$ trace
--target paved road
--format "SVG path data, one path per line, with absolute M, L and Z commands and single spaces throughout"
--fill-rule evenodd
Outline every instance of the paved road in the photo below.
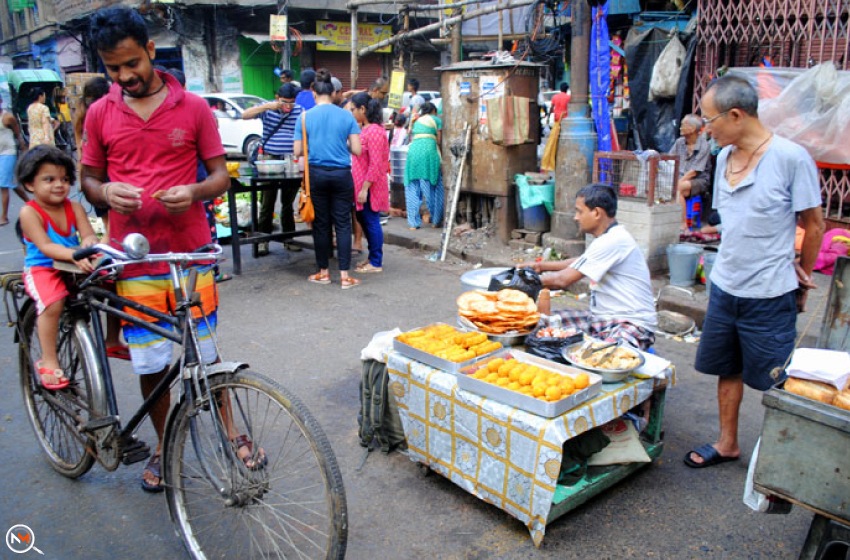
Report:
M 387 248 L 385 274 L 366 277 L 362 286 L 349 291 L 306 283 L 305 277 L 314 270 L 313 253 L 308 250 L 289 256 L 276 244 L 270 257 L 252 262 L 246 249 L 245 274 L 222 286 L 221 338 L 226 358 L 250 361 L 252 367 L 291 387 L 308 405 L 325 428 L 341 466 L 347 491 L 350 520 L 349 558 L 353 560 L 428 558 L 452 559 L 589 558 L 749 558 L 796 559 L 812 516 L 798 508 L 788 516 L 765 516 L 750 512 L 740 501 L 750 451 L 757 438 L 763 414 L 759 394 L 746 393 L 741 434 L 745 460 L 706 470 L 689 470 L 680 460 L 692 446 L 711 441 L 716 434 L 715 384 L 692 370 L 695 346 L 661 339 L 657 345 L 658 352 L 677 364 L 677 385 L 667 393 L 666 448 L 661 460 L 549 527 L 542 546 L 535 549 L 524 526 L 499 510 L 472 497 L 438 475 L 425 475 L 403 455 L 372 453 L 361 473 L 356 470 L 361 458 L 356 432 L 360 351 L 374 332 L 399 327 L 405 329 L 453 317 L 461 267 L 431 263 L 421 254 L 394 247 Z M 123 558 L 186 559 L 186 553 L 171 527 L 163 495 L 147 495 L 139 489 L 140 464 L 107 473 L 99 466 L 77 481 L 66 480 L 51 470 L 40 454 L 24 414 L 17 378 L 16 353 L 11 329 L 0 333 L 0 463 L 0 530 L 20 522 L 32 527 L 45 558 L 108 560 Z M 119 401 L 125 412 L 139 404 L 137 381 L 123 368 L 116 372 Z M 20 254 L 10 227 L 0 229 L 0 270 L 19 268 Z M 141 437 L 153 442 L 153 431 L 146 422 Z M 0 545 L 0 558 L 13 557 Z

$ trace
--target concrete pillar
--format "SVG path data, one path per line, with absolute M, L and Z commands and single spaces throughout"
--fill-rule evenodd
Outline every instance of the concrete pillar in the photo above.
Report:
M 569 240 L 578 238 L 578 229 L 573 219 L 575 196 L 578 190 L 591 181 L 593 154 L 596 149 L 597 139 L 590 113 L 589 100 L 589 65 L 591 13 L 586 0 L 573 0 L 572 5 L 571 73 L 571 100 L 569 106 L 569 116 L 561 121 L 561 129 L 556 167 L 555 211 L 552 217 L 552 226 L 550 237 Z

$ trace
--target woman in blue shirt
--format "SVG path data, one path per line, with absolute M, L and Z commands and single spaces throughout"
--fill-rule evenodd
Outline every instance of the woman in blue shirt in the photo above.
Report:
M 315 218 L 312 228 L 318 272 L 307 278 L 311 282 L 325 285 L 331 283 L 328 267 L 332 246 L 332 224 L 337 234 L 337 248 L 341 278 L 341 288 L 346 289 L 359 285 L 359 280 L 349 276 L 351 257 L 351 213 L 354 200 L 354 188 L 351 170 L 351 154 L 359 156 L 361 152 L 360 128 L 351 113 L 334 105 L 332 101 L 334 90 L 330 73 L 325 69 L 320 69 L 316 74 L 313 89 L 316 95 L 316 107 L 300 115 L 296 124 L 293 147 L 295 155 L 301 156 L 304 151 L 303 131 L 306 127 L 306 150 L 308 154 L 310 193 L 315 213 Z

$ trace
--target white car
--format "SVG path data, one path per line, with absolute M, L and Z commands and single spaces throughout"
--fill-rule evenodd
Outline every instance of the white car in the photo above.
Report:
M 207 100 L 216 118 L 221 139 L 227 155 L 231 155 L 248 157 L 256 144 L 262 141 L 263 128 L 261 119 L 254 119 L 242 120 L 242 114 L 245 109 L 268 102 L 266 100 L 256 96 L 238 93 L 204 93 L 200 96 Z

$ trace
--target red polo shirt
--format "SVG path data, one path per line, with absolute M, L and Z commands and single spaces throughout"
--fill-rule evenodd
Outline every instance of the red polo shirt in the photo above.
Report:
M 190 252 L 211 241 L 203 203 L 197 200 L 185 213 L 173 215 L 151 194 L 179 185 L 196 183 L 197 161 L 210 159 L 225 154 L 215 120 L 205 100 L 184 90 L 172 75 L 158 72 L 169 88 L 167 98 L 145 122 L 124 102 L 121 87 L 114 83 L 108 94 L 91 106 L 86 116 L 82 163 L 88 166 L 104 169 L 111 181 L 126 183 L 143 188 L 141 209 L 129 215 L 109 211 L 110 238 L 121 240 L 129 233 L 138 232 L 146 236 L 150 243 L 151 253 L 176 252 Z M 124 277 L 166 273 L 168 269 L 166 264 L 127 267 Z

